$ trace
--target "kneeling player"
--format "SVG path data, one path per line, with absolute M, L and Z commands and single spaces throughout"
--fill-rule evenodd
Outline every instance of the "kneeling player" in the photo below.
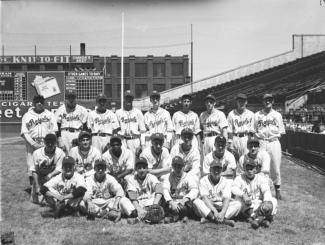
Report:
M 272 197 L 269 185 L 268 180 L 264 175 L 260 174 L 256 174 L 257 170 L 257 166 L 256 161 L 247 161 L 244 165 L 244 173 L 236 177 L 232 188 L 232 192 L 235 196 L 241 200 L 242 204 L 242 212 L 244 216 L 248 217 L 248 221 L 251 222 L 252 227 L 255 229 L 261 225 L 265 227 L 268 227 L 273 218 L 277 211 L 277 200 Z
M 87 191 L 84 197 L 84 200 L 87 207 L 88 218 L 94 218 L 96 217 L 112 219 L 115 223 L 120 220 L 122 214 L 130 216 L 134 208 L 132 204 L 129 199 L 125 197 L 125 194 L 121 186 L 114 177 L 106 173 L 106 164 L 104 160 L 96 160 L 94 167 L 95 173 L 86 179 L 86 183 Z M 109 212 L 114 210 L 115 212 Z M 113 214 L 115 213 L 115 217 Z
M 86 191 L 86 186 L 85 182 L 84 177 L 74 171 L 75 160 L 71 157 L 65 157 L 62 162 L 62 173 L 56 176 L 44 184 L 41 188 L 40 192 L 44 195 L 47 202 L 54 212 L 53 213 L 54 218 L 60 218 L 64 213 L 71 214 L 75 214 L 79 215 L 79 207 L 84 195 Z
M 234 221 L 230 220 L 239 214 L 241 207 L 241 203 L 235 200 L 231 200 L 231 188 L 234 181 L 221 176 L 222 170 L 222 163 L 219 161 L 213 161 L 210 166 L 210 174 L 201 178 L 199 188 L 201 199 L 197 198 L 194 202 L 195 207 L 197 208 L 201 217 L 201 223 L 204 223 L 206 219 L 218 223 L 224 223 L 231 226 L 234 226 Z
M 198 188 L 197 177 L 188 173 L 184 172 L 185 163 L 181 157 L 177 156 L 172 159 L 172 167 L 173 171 L 165 177 L 163 182 L 164 194 L 164 198 L 168 205 L 167 212 L 171 215 L 174 222 L 178 221 L 180 218 L 184 222 L 188 222 L 188 216 L 193 216 L 193 200 L 197 198 L 199 192 Z

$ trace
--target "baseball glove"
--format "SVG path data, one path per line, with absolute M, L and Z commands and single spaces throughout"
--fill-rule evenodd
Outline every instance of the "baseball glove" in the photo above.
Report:
M 147 212 L 143 220 L 148 223 L 152 224 L 156 224 L 160 223 L 160 221 L 164 219 L 165 215 L 163 208 L 160 205 L 156 204 L 152 204 L 154 205 L 146 206 L 145 208 L 146 212 Z
M 263 201 L 258 210 L 257 214 L 261 216 L 268 217 L 272 215 L 273 205 L 271 201 Z
M 103 218 L 113 221 L 116 223 L 117 222 L 121 219 L 121 211 L 116 209 L 112 209 L 110 210 L 105 214 Z

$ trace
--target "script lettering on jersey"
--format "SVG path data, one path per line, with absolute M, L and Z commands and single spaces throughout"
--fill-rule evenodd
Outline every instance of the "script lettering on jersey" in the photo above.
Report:
M 93 197 L 96 198 L 100 198 L 109 199 L 111 196 L 110 192 L 106 189 L 108 188 L 105 188 L 101 190 L 99 187 L 93 186 L 92 190 L 93 192 Z
M 111 122 L 111 120 L 109 118 L 105 119 L 95 118 L 94 122 L 96 123 L 94 124 L 101 125 L 110 124 Z
M 44 115 L 44 116 L 35 120 L 33 119 L 29 120 L 29 121 L 26 125 L 28 130 L 29 129 L 30 129 L 34 127 L 43 123 L 49 122 L 50 120 L 50 118 L 49 118 Z
M 78 121 L 80 120 L 80 116 L 78 115 L 68 114 L 64 113 L 62 116 L 62 119 L 65 119 L 67 121 Z
M 131 122 L 136 123 L 137 122 L 137 118 L 135 116 L 131 118 L 129 118 L 121 117 L 121 121 L 126 124 L 130 123 Z
M 179 125 L 183 128 L 184 128 L 195 125 L 195 121 L 193 119 L 191 120 L 185 121 L 181 120 L 179 121 Z
M 206 127 L 218 126 L 218 121 L 208 121 L 205 123 Z
M 58 186 L 57 184 L 57 189 L 60 194 L 63 195 L 69 194 L 72 193 L 73 189 L 77 188 L 73 185 L 65 187 L 64 185 L 60 184 Z
M 247 117 L 245 120 L 240 121 L 237 119 L 234 120 L 234 124 L 238 127 L 242 127 L 242 126 L 251 124 L 252 120 L 252 118 L 248 119 Z
M 276 119 L 275 118 L 272 120 L 258 120 L 257 125 L 258 128 L 265 127 L 269 126 L 270 125 L 278 126 L 277 123 Z
M 162 118 L 156 121 L 150 121 L 149 124 L 149 128 L 155 128 L 155 127 L 165 123 L 165 120 Z

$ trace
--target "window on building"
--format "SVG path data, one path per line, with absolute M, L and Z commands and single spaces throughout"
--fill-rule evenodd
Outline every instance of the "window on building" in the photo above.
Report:
M 124 77 L 129 77 L 129 63 L 124 63 Z M 121 75 L 121 63 L 117 63 L 117 76 L 120 77 Z
M 117 87 L 117 97 L 121 97 L 121 84 L 118 84 Z M 130 90 L 130 84 L 128 84 L 124 83 L 124 93 L 126 90 Z
M 63 71 L 64 69 L 63 70 L 63 65 L 58 65 L 57 68 L 58 71 Z
M 136 63 L 135 66 L 135 77 L 147 77 L 147 64 L 145 63 Z
M 181 63 L 172 63 L 171 69 L 172 71 L 172 76 L 182 76 L 183 74 L 183 64 Z
M 164 85 L 166 84 L 153 84 L 153 90 L 155 90 L 159 92 L 160 92 L 164 91 L 166 86 Z
M 113 95 L 112 90 L 112 84 L 105 84 L 104 87 L 104 91 L 105 95 L 109 98 L 112 98 L 112 93 Z
M 104 74 L 105 77 L 111 77 L 112 75 L 112 68 L 111 63 L 106 63 L 106 67 L 105 68 L 103 63 L 103 69 L 105 73 Z
M 165 75 L 165 64 L 163 63 L 154 63 L 153 66 L 153 76 L 156 77 L 164 77 Z
M 136 84 L 135 87 L 135 98 L 141 98 L 147 96 L 148 96 L 148 88 L 147 84 Z

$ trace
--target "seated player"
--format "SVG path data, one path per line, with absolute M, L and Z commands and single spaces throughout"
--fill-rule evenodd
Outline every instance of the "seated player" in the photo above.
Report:
M 162 190 L 162 186 L 157 177 L 149 173 L 148 172 L 148 164 L 145 158 L 139 158 L 135 164 L 135 173 L 127 176 L 126 177 L 127 186 L 126 190 L 128 194 L 129 198 L 134 206 L 137 212 L 138 219 L 141 220 L 145 217 L 146 213 L 145 207 L 155 204 L 159 205 L 163 194 Z
M 226 150 L 226 145 L 227 141 L 225 137 L 221 136 L 217 136 L 215 139 L 215 149 L 214 151 L 209 153 L 204 157 L 203 164 L 203 170 L 202 168 L 203 176 L 208 175 L 210 171 L 210 165 L 214 160 L 216 161 L 220 161 L 222 164 L 223 169 L 222 174 L 222 176 L 224 176 L 230 179 L 233 179 L 236 173 L 236 161 L 234 156 L 230 152 Z
M 103 160 L 96 160 L 94 168 L 95 173 L 90 176 L 86 178 L 86 186 L 87 190 L 84 196 L 84 201 L 86 205 L 88 215 L 92 218 L 96 217 L 105 218 L 110 218 L 107 214 L 110 210 L 116 210 L 119 214 L 114 220 L 115 223 L 121 218 L 121 214 L 125 214 L 126 216 L 130 216 L 134 208 L 132 204 L 129 199 L 125 197 L 124 191 L 121 185 L 117 182 L 115 178 L 106 173 L 106 162 Z
M 86 131 L 81 131 L 78 137 L 79 145 L 74 147 L 70 150 L 69 155 L 73 158 L 74 158 L 76 165 L 75 163 L 76 170 L 77 172 L 85 177 L 89 176 L 94 173 L 93 167 L 94 169 L 94 164 L 96 160 L 101 159 L 101 154 L 98 149 L 91 145 L 91 135 L 90 133 Z
M 151 146 L 148 147 L 144 149 L 140 156 L 141 157 L 146 159 L 148 163 L 148 171 L 149 173 L 154 175 L 158 178 L 159 178 L 166 174 L 170 172 L 169 159 L 169 153 L 167 148 L 163 147 L 164 141 L 164 135 L 160 133 L 155 133 L 151 135 Z
M 231 199 L 231 191 L 233 180 L 228 179 L 222 176 L 221 177 L 222 169 L 222 165 L 220 161 L 213 161 L 210 166 L 210 174 L 200 179 L 199 188 L 200 198 L 195 199 L 194 204 L 198 211 L 201 217 L 201 223 L 204 223 L 207 219 L 213 222 L 220 223 L 224 223 L 231 226 L 234 226 L 234 221 L 230 220 L 231 219 L 238 215 L 241 209 L 241 204 L 239 201 Z
M 63 159 L 62 164 L 62 172 L 51 179 L 42 186 L 40 191 L 51 208 L 53 212 L 52 214 L 54 218 L 58 218 L 65 214 L 75 214 L 79 216 L 80 204 L 86 191 L 86 186 L 85 181 L 83 176 L 74 171 L 75 164 L 75 160 L 71 157 L 68 156 Z
M 112 136 L 110 140 L 110 144 L 111 148 L 103 154 L 102 159 L 106 162 L 107 166 L 107 170 L 109 174 L 116 178 L 116 179 L 122 186 L 124 188 L 126 184 L 124 178 L 126 175 L 131 174 L 134 168 L 134 156 L 133 152 L 125 147 L 122 147 L 122 142 L 121 138 L 116 136 Z
M 166 223 L 171 221 L 175 222 L 180 219 L 184 222 L 188 222 L 188 217 L 194 215 L 193 206 L 193 201 L 197 198 L 199 193 L 197 179 L 196 177 L 192 175 L 185 172 L 184 171 L 185 164 L 182 158 L 177 156 L 172 159 L 172 169 L 173 171 L 164 178 L 163 184 L 163 188 L 164 198 L 167 203 L 167 208 L 166 212 L 171 219 L 166 218 Z
M 31 194 L 31 198 L 32 202 L 36 203 L 40 203 L 42 198 L 40 194 L 40 189 L 43 184 L 52 178 L 60 173 L 62 168 L 62 161 L 65 156 L 65 154 L 62 149 L 56 147 L 57 139 L 55 134 L 47 134 L 44 139 L 45 147 L 39 148 L 33 152 L 33 160 L 34 164 L 31 166 L 30 170 L 33 175 L 33 182 Z
M 200 176 L 200 166 L 201 156 L 200 152 L 197 147 L 192 146 L 194 134 L 193 132 L 190 128 L 186 128 L 181 131 L 181 138 L 182 140 L 180 144 L 174 145 L 174 146 L 171 151 L 170 155 L 170 159 L 175 158 L 173 157 L 178 156 L 182 158 L 185 164 L 183 171 L 187 173 L 192 174 L 198 178 L 199 180 Z
M 277 211 L 277 200 L 272 197 L 270 189 L 267 178 L 263 175 L 257 174 L 257 164 L 253 161 L 249 161 L 244 163 L 244 173 L 236 177 L 232 189 L 232 194 L 236 196 L 242 203 L 242 213 L 248 220 L 251 224 L 254 229 L 258 228 L 260 226 L 269 227 L 270 223 Z

